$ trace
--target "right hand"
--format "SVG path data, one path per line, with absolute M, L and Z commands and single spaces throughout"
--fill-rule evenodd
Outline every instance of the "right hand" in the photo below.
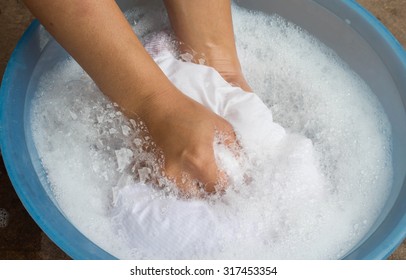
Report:
M 164 157 L 164 167 L 165 175 L 176 184 L 182 193 L 188 196 L 198 196 L 202 193 L 195 179 L 203 184 L 203 190 L 209 193 L 225 189 L 227 179 L 225 174 L 218 167 L 216 163 L 213 146 L 216 134 L 222 135 L 226 145 L 231 145 L 236 143 L 235 133 L 232 127 L 227 121 L 190 98 L 185 95 L 175 88 L 148 100 L 142 107 L 147 108 L 140 117 L 145 122 L 155 144 L 162 150 Z

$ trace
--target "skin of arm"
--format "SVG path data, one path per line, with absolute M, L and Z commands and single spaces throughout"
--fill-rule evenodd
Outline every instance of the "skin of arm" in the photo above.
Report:
M 145 123 L 154 141 L 164 154 L 165 160 L 165 175 L 174 181 L 184 194 L 193 196 L 199 191 L 197 185 L 190 180 L 182 183 L 182 177 L 186 174 L 189 179 L 197 179 L 204 184 L 204 191 L 213 192 L 218 182 L 223 181 L 224 176 L 217 166 L 215 160 L 213 146 L 214 138 L 217 132 L 228 135 L 231 142 L 235 141 L 235 135 L 233 129 L 229 123 L 220 117 L 186 96 L 175 87 L 171 83 L 145 50 L 117 5 L 114 0 L 24 0 L 25 4 L 55 38 L 72 56 L 92 78 L 105 95 L 118 104 L 126 115 L 131 118 L 140 117 Z
M 176 35 L 181 42 L 182 51 L 190 53 L 194 55 L 194 62 L 199 63 L 199 59 L 204 59 L 205 64 L 214 68 L 231 84 L 236 85 L 248 92 L 252 91 L 245 79 L 243 75 L 237 53 L 232 22 L 231 4 L 229 0 L 164 0 L 172 27 Z

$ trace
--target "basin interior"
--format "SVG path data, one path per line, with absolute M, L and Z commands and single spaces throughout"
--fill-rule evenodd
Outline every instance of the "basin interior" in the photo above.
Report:
M 405 221 L 406 205 L 401 200 L 406 197 L 406 186 L 405 182 L 406 168 L 406 116 L 405 108 L 406 96 L 406 71 L 405 53 L 401 54 L 400 48 L 388 33 L 370 16 L 352 1 L 277 0 L 273 1 L 259 0 L 254 1 L 238 0 L 238 4 L 249 9 L 278 14 L 306 30 L 336 52 L 359 76 L 363 78 L 381 102 L 392 126 L 393 148 L 392 156 L 394 171 L 393 183 L 390 194 L 383 210 L 367 236 L 345 257 L 350 259 L 367 258 L 386 258 L 405 235 Z M 9 64 L 2 88 L 2 106 L 13 110 L 2 111 L 2 151 L 10 177 L 20 198 L 29 212 L 46 233 L 66 252 L 74 258 L 84 259 L 114 258 L 87 239 L 66 219 L 54 198 L 34 145 L 29 124 L 29 111 L 39 74 L 50 69 L 58 62 L 66 58 L 67 54 L 47 33 L 37 22 L 32 24 L 17 47 Z M 117 1 L 123 10 L 145 1 Z

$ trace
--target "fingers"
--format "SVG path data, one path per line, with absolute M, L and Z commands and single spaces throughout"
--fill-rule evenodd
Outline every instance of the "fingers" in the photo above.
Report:
M 205 149 L 202 146 L 200 149 L 196 149 L 189 151 L 185 151 L 182 155 L 179 161 L 173 162 L 169 162 L 165 165 L 165 169 L 168 176 L 177 186 L 181 193 L 188 196 L 200 196 L 205 193 L 214 193 L 216 190 L 216 186 L 219 180 L 219 172 L 215 161 L 213 148 Z
M 214 147 L 215 141 L 221 142 L 221 143 L 237 153 L 239 145 L 232 127 L 228 122 L 225 121 L 221 123 L 222 127 L 220 131 L 217 129 L 213 129 L 212 135 L 204 145 L 195 146 L 194 148 L 183 151 L 181 157 L 174 160 L 166 162 L 165 167 L 166 173 L 177 186 L 181 193 L 187 196 L 200 197 L 209 194 L 220 193 L 224 192 L 228 185 L 228 176 L 224 171 L 220 170 L 217 164 L 214 152 Z
M 187 197 L 203 197 L 209 194 L 221 193 L 225 191 L 227 185 L 228 179 L 227 175 L 222 171 L 218 169 L 215 161 L 204 168 L 206 169 L 200 170 L 195 169 L 194 172 L 182 172 L 176 176 L 172 176 L 172 179 L 181 193 Z

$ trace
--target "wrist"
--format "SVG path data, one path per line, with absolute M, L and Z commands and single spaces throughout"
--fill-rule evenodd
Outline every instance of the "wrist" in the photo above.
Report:
M 146 125 L 151 133 L 160 125 L 164 122 L 174 109 L 174 105 L 180 97 L 184 97 L 184 95 L 179 91 L 170 82 L 167 84 L 156 85 L 147 93 L 143 94 L 137 98 L 134 102 L 128 103 L 127 108 L 123 108 L 124 113 L 130 118 L 142 120 Z

